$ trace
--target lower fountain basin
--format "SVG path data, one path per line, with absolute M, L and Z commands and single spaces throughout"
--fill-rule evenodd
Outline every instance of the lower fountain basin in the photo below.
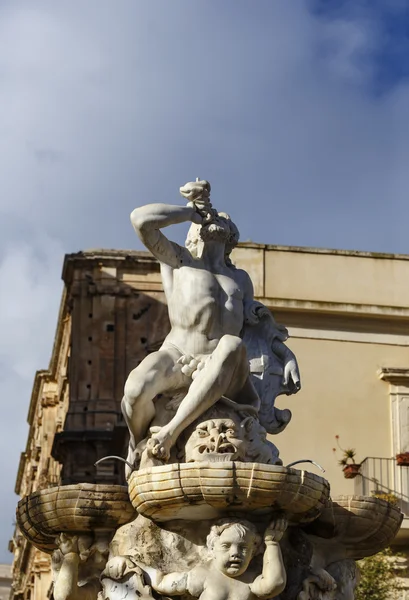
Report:
M 403 514 L 398 507 L 391 504 L 384 500 L 375 497 L 357 496 L 339 496 L 330 500 L 317 519 L 305 528 L 306 532 L 320 538 L 320 543 L 326 544 L 328 548 L 335 545 L 344 558 L 352 558 L 356 560 L 375 554 L 390 544 L 398 532 L 403 518 Z
M 41 550 L 51 552 L 56 548 L 55 539 L 60 532 L 83 533 L 95 531 L 111 531 L 137 517 L 129 499 L 127 486 L 92 484 L 81 484 L 60 486 L 37 491 L 23 498 L 18 504 L 16 513 L 18 526 L 25 537 L 35 546 Z
M 175 464 L 152 467 L 132 472 L 129 481 L 129 493 L 132 504 L 139 513 L 156 521 L 166 521 L 176 519 L 198 520 L 215 518 L 232 514 L 251 512 L 258 515 L 278 510 L 285 511 L 292 522 L 307 522 L 316 518 L 324 507 L 329 497 L 329 484 L 325 479 L 309 472 L 278 466 L 256 463 L 226 462 L 221 463 L 203 462 Z

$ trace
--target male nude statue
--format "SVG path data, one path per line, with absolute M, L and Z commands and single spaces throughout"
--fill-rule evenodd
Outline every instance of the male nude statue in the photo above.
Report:
M 240 336 L 245 318 L 253 319 L 256 308 L 251 280 L 245 271 L 232 267 L 227 257 L 238 241 L 238 231 L 227 215 L 217 213 L 210 203 L 210 184 L 206 181 L 195 181 L 182 186 L 179 191 L 189 201 L 187 206 L 176 206 L 164 204 L 152 204 L 136 208 L 131 215 L 132 225 L 143 243 L 160 262 L 163 285 L 167 300 L 171 329 L 160 350 L 149 355 L 131 372 L 125 385 L 125 393 L 122 403 L 122 410 L 130 432 L 128 462 L 134 465 L 137 445 L 146 436 L 149 426 L 156 413 L 153 400 L 158 394 L 171 391 L 186 390 L 186 394 L 171 421 L 153 435 L 149 443 L 150 452 L 158 458 L 166 461 L 174 444 L 182 431 L 223 396 L 240 403 L 251 404 L 258 411 L 260 400 L 249 378 L 249 367 L 245 347 Z M 160 230 L 165 227 L 184 222 L 192 222 L 185 248 L 167 239 Z

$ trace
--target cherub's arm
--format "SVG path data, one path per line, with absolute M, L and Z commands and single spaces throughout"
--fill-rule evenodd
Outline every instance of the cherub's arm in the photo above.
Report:
M 270 524 L 265 533 L 264 540 L 266 547 L 263 559 L 263 567 L 262 574 L 256 578 L 250 586 L 251 591 L 255 596 L 264 600 L 276 597 L 283 591 L 286 585 L 286 574 L 279 542 L 284 533 L 287 526 L 287 521 L 283 518 L 278 518 Z
M 78 550 L 78 540 L 77 536 L 70 537 L 62 533 L 59 539 L 59 548 L 63 556 L 62 562 L 56 579 L 54 583 L 53 597 L 57 600 L 96 600 L 98 595 L 99 587 L 96 582 L 90 582 L 80 587 L 78 585 L 78 569 L 80 561 Z

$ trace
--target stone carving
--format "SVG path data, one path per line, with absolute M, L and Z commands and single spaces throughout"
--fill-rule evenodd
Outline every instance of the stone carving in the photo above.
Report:
M 133 472 L 129 480 L 129 492 L 131 501 L 137 512 L 158 522 L 164 522 L 175 519 L 199 520 L 216 518 L 231 514 L 240 514 L 244 516 L 251 510 L 256 515 L 271 514 L 272 510 L 285 511 L 292 522 L 307 522 L 316 519 L 327 503 L 329 496 L 329 486 L 325 479 L 314 474 L 280 466 L 257 463 L 244 463 L 237 461 L 230 462 L 204 462 L 184 463 L 152 467 Z
M 99 596 L 98 600 L 156 600 L 152 595 L 152 588 L 145 583 L 144 572 L 133 562 L 131 558 L 121 557 L 114 557 L 109 562 L 101 575 L 101 582 L 102 590 Z
M 359 570 L 354 560 L 349 559 L 345 559 L 330 564 L 326 569 L 316 569 L 302 582 L 302 590 L 297 597 L 297 600 L 354 600 L 354 591 L 359 582 Z
M 274 445 L 267 441 L 265 431 L 253 417 L 246 417 L 242 420 L 231 418 L 210 419 L 196 425 L 185 445 L 185 463 L 208 461 L 212 462 L 229 461 L 257 462 L 261 463 L 274 464 L 278 463 L 278 453 Z
M 338 496 L 329 501 L 317 519 L 305 527 L 304 531 L 312 542 L 314 547 L 314 561 L 322 566 L 347 558 L 354 559 L 360 559 L 377 552 L 390 545 L 402 521 L 403 516 L 399 508 L 379 498 L 359 496 Z
M 252 283 L 246 272 L 233 266 L 229 257 L 239 238 L 239 231 L 228 215 L 215 211 L 210 202 L 210 184 L 205 180 L 188 183 L 179 190 L 188 201 L 187 206 L 152 204 L 135 209 L 131 216 L 133 227 L 144 244 L 160 262 L 164 290 L 167 297 L 171 330 L 160 349 L 147 357 L 131 372 L 126 383 L 122 409 L 131 434 L 127 462 L 134 465 L 138 460 L 137 445 L 147 436 L 149 427 L 156 414 L 155 397 L 159 394 L 177 392 L 183 397 L 174 415 L 163 425 L 153 433 L 146 447 L 151 454 L 166 462 L 170 458 L 171 450 L 182 432 L 223 396 L 239 404 L 250 405 L 257 413 L 261 405 L 260 398 L 250 377 L 250 370 L 245 343 L 241 337 L 245 323 L 247 328 L 260 325 L 256 340 L 268 329 L 263 345 L 270 347 L 264 356 L 260 347 L 261 374 L 281 361 L 283 389 L 290 393 L 299 390 L 299 376 L 295 357 L 284 347 L 285 334 L 266 316 L 266 308 L 254 301 Z M 277 386 L 261 375 L 263 392 L 265 420 L 269 431 L 277 431 L 289 421 L 289 413 L 274 413 L 274 394 L 278 393 Z M 184 248 L 166 238 L 160 229 L 170 225 L 184 222 L 192 222 Z M 248 346 L 254 351 L 253 336 L 247 334 Z M 252 370 L 260 376 L 259 366 Z
M 104 572 L 110 580 L 120 580 L 132 573 L 137 574 L 139 587 L 143 570 L 153 589 L 164 595 L 178 595 L 189 594 L 194 598 L 206 598 L 210 600 L 222 600 L 226 598 L 240 598 L 247 599 L 276 597 L 284 589 L 286 582 L 286 575 L 279 543 L 287 526 L 286 519 L 278 517 L 268 526 L 264 534 L 264 551 L 262 571 L 260 575 L 257 568 L 252 570 L 250 563 L 259 550 L 261 543 L 261 537 L 253 524 L 244 520 L 225 519 L 217 522 L 213 525 L 207 538 L 208 559 L 187 571 L 166 573 L 146 565 L 137 564 L 129 557 L 116 557 L 109 561 Z M 149 585 L 142 588 L 145 594 L 150 594 Z
M 207 598 L 211 600 L 222 600 L 226 598 L 241 598 L 248 600 L 252 598 L 274 598 L 285 588 L 286 578 L 279 542 L 286 528 L 285 519 L 278 519 L 267 528 L 264 537 L 265 547 L 262 573 L 258 575 L 248 569 L 251 561 L 258 549 L 260 540 L 255 526 L 244 520 L 240 522 L 228 520 L 213 525 L 206 543 L 211 556 L 210 562 L 194 567 L 190 571 L 165 574 L 147 567 L 145 569 L 151 580 L 152 587 L 160 593 L 170 595 L 188 593 L 195 598 Z
M 52 565 L 54 588 L 53 595 L 55 600 L 96 600 L 101 587 L 100 582 L 100 575 L 105 566 L 108 556 L 108 546 L 110 539 L 100 535 L 96 537 L 92 535 L 69 535 L 62 532 L 56 540 L 57 548 L 52 555 Z
M 297 362 L 294 354 L 284 343 L 288 338 L 288 333 L 285 327 L 276 323 L 270 311 L 262 303 L 254 302 L 252 312 L 245 321 L 243 332 L 243 338 L 246 348 L 250 367 L 251 379 L 260 398 L 261 402 L 258 416 L 261 423 L 268 433 L 275 434 L 280 433 L 287 425 L 291 418 L 291 411 L 287 409 L 281 410 L 274 406 L 275 400 L 279 394 L 292 394 L 298 392 L 301 386 Z
M 317 475 L 282 465 L 277 447 L 267 439 L 267 433 L 279 434 L 290 421 L 291 412 L 274 407 L 278 394 L 294 394 L 301 388 L 297 360 L 286 344 L 287 330 L 276 322 L 267 308 L 255 300 L 249 274 L 233 266 L 230 256 L 240 234 L 228 215 L 217 211 L 210 202 L 210 183 L 197 180 L 179 188 L 188 206 L 154 204 L 135 209 L 130 217 L 137 234 L 160 262 L 164 290 L 167 297 L 171 330 L 164 342 L 132 371 L 126 382 L 122 408 L 130 433 L 127 470 L 128 487 L 78 484 L 38 491 L 19 502 L 17 517 L 21 532 L 37 547 L 53 554 L 54 600 L 193 600 L 252 600 L 278 597 L 282 600 L 352 600 L 359 575 L 354 560 L 375 553 L 390 543 L 399 528 L 402 516 L 398 509 L 377 498 L 341 497 L 330 501 L 328 481 Z M 161 230 L 169 225 L 191 221 L 185 248 L 166 239 Z
M 17 507 L 16 515 L 18 524 L 21 531 L 29 541 L 42 551 L 50 553 L 57 548 L 56 537 L 60 532 L 68 532 L 72 531 L 85 533 L 103 531 L 114 531 L 120 526 L 130 521 L 135 517 L 135 513 L 129 500 L 128 491 L 125 486 L 115 485 L 103 485 L 83 483 L 55 487 L 39 490 L 20 500 Z

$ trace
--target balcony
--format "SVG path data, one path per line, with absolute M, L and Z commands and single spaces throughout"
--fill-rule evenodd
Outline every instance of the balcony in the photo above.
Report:
M 354 480 L 355 486 L 354 492 L 358 495 L 375 496 L 394 502 L 400 508 L 404 515 L 404 517 L 401 528 L 396 537 L 396 544 L 407 543 L 409 540 L 409 466 L 397 466 L 395 458 L 366 457 L 361 464 L 360 473 Z

